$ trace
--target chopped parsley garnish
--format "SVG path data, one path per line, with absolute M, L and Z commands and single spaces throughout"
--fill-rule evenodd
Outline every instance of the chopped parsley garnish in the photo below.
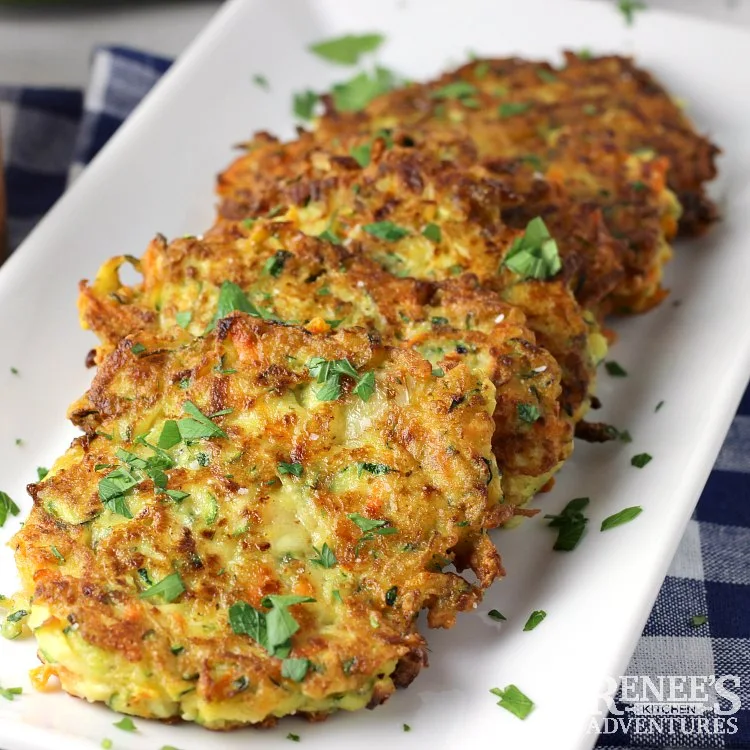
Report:
M 690 625 L 696 628 L 702 626 L 708 622 L 708 615 L 693 615 L 690 619 Z
M 385 601 L 387 606 L 394 606 L 396 602 L 398 593 L 398 586 L 393 586 L 388 589 L 385 595 Z
M 437 100 L 462 100 L 473 97 L 477 94 L 478 90 L 474 85 L 465 81 L 455 81 L 444 86 L 430 93 L 430 97 Z
M 560 513 L 556 515 L 547 515 L 543 517 L 550 520 L 549 526 L 558 529 L 558 537 L 552 549 L 559 551 L 572 551 L 579 544 L 589 519 L 583 515 L 583 511 L 588 505 L 590 501 L 587 496 L 570 500 Z
M 436 367 L 432 369 L 432 376 L 437 377 L 441 378 L 445 376 L 445 372 L 442 368 L 438 367 Z
M 223 353 L 220 357 L 219 363 L 211 369 L 216 372 L 223 375 L 236 373 L 238 370 L 231 368 L 227 368 L 225 365 L 225 356 Z M 223 414 L 231 412 L 231 408 L 230 410 L 224 410 Z M 218 412 L 209 416 L 213 417 L 217 416 Z
M 485 77 L 490 69 L 490 64 L 486 61 L 479 61 L 475 66 L 473 70 L 475 77 L 481 79 Z
M 429 240 L 435 243 L 440 243 L 442 238 L 442 234 L 441 229 L 437 224 L 432 223 L 428 223 L 422 231 L 422 235 Z
M 263 74 L 257 74 L 253 76 L 253 82 L 259 87 L 267 91 L 270 90 L 270 85 L 268 80 Z
M 157 443 L 158 447 L 162 449 L 167 450 L 173 447 L 181 442 L 182 438 L 176 421 L 171 419 L 165 421 L 163 425 L 162 430 Z
M 134 453 L 118 448 L 114 453 L 131 471 L 127 473 L 122 466 L 99 481 L 99 495 L 102 496 L 102 482 L 105 482 L 105 493 L 109 486 L 105 480 L 120 476 L 117 472 L 122 470 L 122 478 L 125 483 L 135 480 L 137 485 L 145 478 L 139 472 L 143 472 L 154 482 L 154 492 L 165 492 L 167 487 L 167 476 L 163 469 L 170 469 L 175 465 L 170 456 L 158 447 L 149 445 L 144 439 L 139 440 L 154 451 L 154 455 L 147 458 L 142 458 Z M 124 495 L 132 488 L 128 487 L 120 495 L 119 500 L 127 511 L 127 505 L 124 500 Z M 114 502 L 119 498 L 113 498 Z M 120 510 L 114 511 L 120 513 Z
M 285 658 L 282 662 L 282 667 L 281 671 L 282 677 L 292 680 L 296 682 L 301 682 L 305 677 L 310 666 L 310 661 L 305 658 Z
M 642 453 L 634 456 L 631 460 L 631 465 L 638 468 L 642 468 L 646 466 L 652 459 L 651 455 L 647 453 Z
M 348 81 L 334 85 L 331 92 L 335 108 L 340 112 L 348 112 L 361 111 L 376 97 L 393 89 L 398 83 L 397 77 L 392 71 L 378 66 L 372 75 L 363 71 Z
M 142 599 L 147 599 L 155 597 L 161 597 L 167 603 L 171 603 L 180 597 L 186 590 L 179 573 L 175 572 L 167 576 L 163 579 L 146 590 L 141 592 L 139 596 Z
M 0 687 L 0 696 L 7 700 L 12 702 L 17 695 L 22 695 L 22 688 L 20 687 L 4 688 Z
M 662 400 L 656 406 L 654 411 L 657 412 L 659 412 L 662 407 L 664 406 L 665 402 L 666 401 Z
M 496 704 L 512 713 L 519 718 L 523 720 L 530 714 L 534 707 L 533 701 L 520 691 L 520 689 L 516 686 L 512 684 L 503 689 L 495 688 L 490 689 L 491 693 L 501 699 Z
M 316 547 L 313 547 L 317 557 L 311 558 L 310 562 L 323 568 L 329 569 L 334 567 L 338 561 L 333 551 L 326 542 L 319 551 Z
M 15 516 L 19 514 L 20 510 L 13 500 L 10 497 L 7 493 L 0 491 L 0 527 L 4 526 L 9 513 L 10 514 Z
M 357 513 L 351 513 L 346 515 L 363 533 L 355 547 L 355 554 L 358 554 L 362 544 L 374 540 L 376 536 L 383 536 L 392 535 L 397 533 L 397 529 L 389 524 L 388 520 L 375 519 L 371 519 L 364 517 Z
M 370 164 L 371 156 L 371 144 L 363 144 L 352 147 L 349 154 L 353 157 L 360 167 L 365 168 Z
M 183 329 L 187 329 L 190 324 L 192 320 L 193 313 L 190 311 L 180 311 L 175 314 L 175 320 L 178 326 Z
M 409 230 L 397 225 L 390 221 L 379 222 L 367 224 L 362 227 L 365 232 L 376 238 L 391 242 L 400 240 L 410 234 Z
M 543 169 L 543 165 L 539 157 L 533 154 L 525 155 L 520 157 L 521 161 L 530 165 L 536 170 L 541 172 Z
M 128 716 L 124 716 L 120 721 L 113 723 L 113 726 L 127 732 L 133 732 L 138 731 L 132 719 Z
M 65 558 L 55 545 L 51 545 L 50 550 L 55 557 L 60 563 L 64 563 L 65 562 Z
M 541 418 L 541 414 L 537 406 L 533 404 L 519 403 L 517 406 L 517 412 L 520 419 L 525 422 L 532 424 Z
M 312 597 L 293 595 L 268 595 L 260 603 L 271 610 L 267 613 L 256 609 L 243 601 L 238 601 L 229 608 L 228 616 L 230 625 L 234 633 L 249 636 L 272 655 L 282 659 L 288 657 L 291 650 L 291 638 L 300 626 L 288 610 L 289 606 L 301 603 L 316 602 Z
M 293 101 L 293 111 L 296 117 L 303 120 L 308 120 L 312 119 L 316 105 L 319 99 L 319 95 L 311 90 L 306 90 L 294 94 Z
M 411 726 L 405 723 L 402 726 L 404 732 L 410 732 L 411 730 Z
M 337 38 L 317 43 L 309 46 L 309 51 L 326 60 L 345 65 L 354 65 L 358 63 L 361 56 L 378 49 L 385 39 L 383 35 L 376 33 L 356 35 L 350 34 Z
M 536 70 L 536 74 L 541 81 L 547 83 L 552 83 L 558 80 L 557 76 L 552 72 L 545 69 L 541 68 Z
M 184 441 L 216 437 L 222 437 L 226 438 L 227 434 L 207 416 L 200 411 L 197 406 L 190 401 L 186 401 L 183 405 L 183 409 L 189 416 L 181 419 L 177 421 L 177 427 L 181 437 Z
M 508 118 L 525 113 L 527 111 L 532 107 L 531 103 L 517 102 L 507 102 L 500 105 L 498 109 L 498 113 L 501 118 Z
M 545 619 L 547 615 L 546 611 L 542 610 L 534 610 L 530 615 L 528 619 L 523 628 L 523 631 L 530 631 L 534 629 Z
M 642 506 L 633 506 L 624 509 L 604 519 L 602 522 L 600 531 L 604 531 L 616 527 L 634 520 L 642 511 Z
M 310 373 L 322 387 L 315 393 L 319 401 L 335 401 L 341 396 L 341 376 L 346 375 L 355 379 L 354 394 L 359 396 L 366 403 L 375 391 L 375 377 L 373 372 L 366 372 L 361 377 L 347 359 L 337 360 L 328 360 L 318 357 L 313 357 L 308 361 L 307 366 Z
M 335 245 L 341 245 L 342 241 L 330 224 L 325 230 L 318 235 L 318 239 L 329 242 Z M 325 291 L 322 289 L 317 292 L 318 295 L 323 295 L 330 294 L 330 290 Z
M 283 462 L 279 462 L 277 466 L 278 473 L 281 475 L 292 475 L 298 478 L 302 477 L 303 469 L 303 465 L 297 462 L 291 463 Z
M 133 517 L 129 509 L 125 496 L 127 492 L 140 483 L 141 479 L 135 476 L 125 467 L 119 467 L 98 481 L 98 492 L 104 506 L 112 512 L 123 516 L 129 519 Z
M 597 113 L 597 109 L 595 105 L 590 103 L 582 105 L 582 112 L 588 116 L 592 116 Z
M 523 236 L 515 239 L 503 262 L 504 265 L 524 278 L 545 279 L 552 277 L 560 271 L 562 266 L 556 241 L 552 238 L 544 222 L 541 217 L 536 217 L 528 223 Z
M 632 437 L 630 433 L 627 429 L 625 430 L 618 430 L 614 427 L 617 433 L 617 437 L 621 442 L 626 443 L 632 443 Z
M 130 350 L 132 354 L 137 355 L 141 354 L 146 351 L 146 347 L 141 343 L 136 343 L 132 345 Z
M 377 476 L 381 476 L 395 471 L 396 470 L 384 464 L 367 462 L 363 462 L 359 464 L 359 476 L 364 471 Z
M 636 12 L 646 9 L 646 4 L 638 0 L 619 0 L 618 5 L 618 9 L 622 14 L 628 26 L 632 26 L 634 22 Z
M 266 261 L 263 267 L 263 271 L 277 279 L 279 277 L 283 270 L 287 260 L 292 257 L 292 253 L 282 249 L 275 251 L 277 252 Z
M 286 736 L 286 740 L 287 739 L 294 742 L 300 742 L 300 736 L 294 733 L 289 732 Z
M 375 373 L 372 371 L 368 371 L 361 376 L 357 381 L 353 390 L 354 394 L 360 397 L 362 401 L 367 402 L 375 391 Z
M 488 613 L 488 617 L 495 621 L 505 621 L 508 619 L 496 609 L 491 609 Z
M 369 519 L 357 513 L 346 514 L 348 518 L 363 531 L 367 533 L 373 531 L 380 533 L 390 534 L 395 533 L 396 529 L 388 525 L 389 521 L 378 519 Z M 377 531 L 379 529 L 388 529 L 385 532 Z
M 10 369 L 11 374 L 15 375 L 19 375 L 19 370 L 15 367 L 11 366 Z
M 235 311 L 239 311 L 244 312 L 254 317 L 275 320 L 274 316 L 253 304 L 240 287 L 232 282 L 224 281 L 220 288 L 216 314 L 207 327 L 205 333 L 212 331 L 219 319 L 226 317 Z
M 626 370 L 616 361 L 605 361 L 605 368 L 607 372 L 610 376 L 617 377 L 626 377 L 628 374 Z

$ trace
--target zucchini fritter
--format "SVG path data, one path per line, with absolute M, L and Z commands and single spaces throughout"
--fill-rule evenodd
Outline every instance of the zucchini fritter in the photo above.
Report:
M 39 657 L 53 668 L 66 691 L 125 713 L 165 719 L 181 717 L 214 729 L 272 721 L 291 712 L 318 715 L 376 705 L 414 678 L 425 661 L 425 642 L 416 629 L 416 615 L 426 608 L 430 626 L 451 627 L 457 612 L 473 608 L 486 588 L 503 570 L 486 531 L 507 519 L 491 445 L 495 387 L 486 375 L 458 361 L 437 378 L 429 362 L 413 350 L 380 347 L 362 329 L 319 334 L 238 314 L 218 321 L 213 332 L 184 346 L 164 351 L 161 338 L 141 332 L 137 341 L 125 338 L 101 365 L 89 393 L 72 408 L 73 420 L 86 429 L 40 483 L 30 486 L 35 508 L 13 541 L 25 591 L 32 603 L 29 623 L 39 644 Z M 474 586 L 445 566 L 476 573 Z
M 493 93 L 504 102 L 531 105 L 523 115 L 542 132 L 579 126 L 584 120 L 584 131 L 606 132 L 616 146 L 628 153 L 651 152 L 668 159 L 668 185 L 676 194 L 684 210 L 680 219 L 680 232 L 686 235 L 701 234 L 716 218 L 715 207 L 705 193 L 705 184 L 714 179 L 717 173 L 715 159 L 721 150 L 707 138 L 697 133 L 682 109 L 651 73 L 635 65 L 631 58 L 619 56 L 595 56 L 566 52 L 564 67 L 556 68 L 546 63 L 513 58 L 474 61 L 440 78 L 440 86 L 460 80 L 470 82 L 483 92 Z M 529 135 L 519 136 L 519 131 L 513 128 L 509 137 L 520 146 Z
M 426 84 L 412 84 L 376 98 L 362 111 L 348 114 L 335 111 L 332 98 L 326 97 L 328 111 L 315 132 L 322 143 L 352 132 L 374 132 L 395 126 L 434 131 L 449 128 L 474 140 L 481 159 L 514 158 L 530 160 L 551 182 L 561 182 L 578 201 L 604 210 L 609 230 L 621 241 L 620 254 L 625 273 L 604 311 L 643 311 L 657 304 L 665 296 L 660 284 L 663 263 L 669 258 L 668 243 L 676 230 L 680 204 L 665 184 L 669 165 L 669 180 L 687 207 L 682 227 L 685 233 L 698 233 L 715 218 L 715 211 L 704 193 L 703 182 L 713 177 L 716 146 L 695 134 L 688 120 L 651 78 L 623 58 L 580 59 L 570 54 L 566 67 L 558 71 L 547 64 L 515 60 L 478 60 Z
M 450 159 L 472 145 L 465 141 L 444 142 L 431 149 L 408 136 L 342 137 L 334 153 L 320 146 L 316 135 L 306 133 L 288 144 L 262 133 L 219 179 L 219 192 L 224 198 L 219 225 L 213 232 L 233 231 L 233 222 L 290 205 L 297 208 L 298 223 L 304 232 L 343 241 L 397 275 L 440 281 L 471 271 L 481 283 L 524 312 L 539 344 L 551 353 L 562 367 L 562 406 L 576 420 L 585 412 L 594 387 L 596 367 L 607 349 L 593 315 L 578 304 L 571 289 L 582 263 L 588 269 L 601 260 L 595 249 L 584 260 L 578 250 L 571 250 L 571 243 L 593 232 L 595 239 L 600 226 L 578 223 L 580 231 L 559 237 L 557 244 L 563 263 L 562 273 L 526 275 L 511 270 L 503 261 L 522 233 L 505 225 L 500 214 L 503 204 L 519 207 L 524 201 L 499 179 L 479 167 L 464 168 Z M 551 200 L 547 186 L 526 189 Z M 570 220 L 550 212 L 546 217 L 562 226 Z M 348 153 L 360 153 L 367 148 L 365 167 Z
M 233 285 L 242 298 L 233 302 L 256 316 L 302 325 L 315 332 L 354 326 L 365 327 L 388 344 L 414 348 L 441 370 L 462 361 L 488 369 L 497 391 L 493 448 L 501 469 L 505 502 L 522 506 L 542 488 L 572 450 L 572 422 L 560 408 L 560 370 L 552 355 L 537 345 L 520 309 L 503 302 L 490 290 L 481 288 L 474 276 L 466 275 L 441 282 L 427 282 L 393 276 L 367 257 L 304 234 L 294 228 L 295 211 L 275 220 L 264 219 L 201 239 L 180 239 L 168 245 L 161 236 L 153 241 L 141 261 L 135 261 L 143 275 L 143 283 L 135 287 L 122 287 L 117 268 L 128 260 L 122 256 L 105 263 L 93 284 L 82 283 L 79 304 L 83 326 L 92 329 L 104 343 L 100 357 L 127 335 L 145 329 L 150 335 L 171 331 L 180 338 L 178 322 L 192 335 L 200 337 L 227 300 Z

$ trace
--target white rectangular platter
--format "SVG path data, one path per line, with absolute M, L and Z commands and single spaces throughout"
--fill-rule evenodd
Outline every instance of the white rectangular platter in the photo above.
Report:
M 536 500 L 548 512 L 558 511 L 572 496 L 591 496 L 591 528 L 578 549 L 569 555 L 551 551 L 554 535 L 539 517 L 496 536 L 509 575 L 490 590 L 479 613 L 462 615 L 455 630 L 430 633 L 431 665 L 412 686 L 375 711 L 336 716 L 316 726 L 288 718 L 275 730 L 212 734 L 193 726 L 166 726 L 142 720 L 132 736 L 113 727 L 114 713 L 62 695 L 33 693 L 25 673 L 36 662 L 32 642 L 0 642 L 0 686 L 24 685 L 24 695 L 13 702 L 0 701 L 0 746 L 6 750 L 87 750 L 109 736 L 117 749 L 157 750 L 167 744 L 183 750 L 290 747 L 286 734 L 294 731 L 307 749 L 346 750 L 377 745 L 391 748 L 589 748 L 597 737 L 587 731 L 606 677 L 622 674 L 730 422 L 750 370 L 750 70 L 746 63 L 750 37 L 730 28 L 650 11 L 641 12 L 630 29 L 612 3 L 556 0 L 285 0 L 234 0 L 223 7 L 208 28 L 0 272 L 0 487 L 22 505 L 22 513 L 2 530 L 3 542 L 15 531 L 31 504 L 24 490 L 39 465 L 49 465 L 76 433 L 65 420 L 65 407 L 87 387 L 91 374 L 83 364 L 94 337 L 79 330 L 75 306 L 78 279 L 92 276 L 101 261 L 116 253 L 140 254 L 156 231 L 172 236 L 203 231 L 213 218 L 213 175 L 231 159 L 231 147 L 259 128 L 292 135 L 291 94 L 306 88 L 322 89 L 353 74 L 309 55 L 307 44 L 349 32 L 378 30 L 388 36 L 378 61 L 413 78 L 429 77 L 468 54 L 557 58 L 562 48 L 633 54 L 686 102 L 691 116 L 725 151 L 717 193 L 724 219 L 704 240 L 680 245 L 667 279 L 680 306 L 667 302 L 651 315 L 616 323 L 621 338 L 612 355 L 631 373 L 627 379 L 602 378 L 603 418 L 633 433 L 632 445 L 579 446 L 552 493 Z M 488 688 L 515 683 L 536 702 L 536 710 L 523 722 L 498 707 Z M 602 535 L 597 530 L 602 518 L 635 503 L 645 508 L 637 521 Z M 11 593 L 17 584 L 10 549 L 0 551 L 0 592 Z M 533 632 L 522 632 L 523 623 L 534 608 L 548 611 L 547 620 Z M 655 459 L 641 471 L 629 465 L 632 454 L 649 451 Z M 501 609 L 509 621 L 499 625 L 485 615 L 489 608 Z M 254 74 L 264 74 L 272 85 L 269 93 L 252 84 Z

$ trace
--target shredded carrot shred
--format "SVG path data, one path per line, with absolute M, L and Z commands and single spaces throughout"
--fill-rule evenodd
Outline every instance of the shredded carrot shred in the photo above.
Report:
M 56 682 L 51 685 L 49 683 L 50 678 L 58 676 L 56 668 L 48 663 L 34 668 L 29 671 L 30 680 L 34 689 L 43 692 L 50 692 L 59 690 L 59 683 Z
M 312 333 L 327 333 L 330 329 L 329 324 L 323 319 L 319 317 L 313 317 L 308 323 L 305 328 Z

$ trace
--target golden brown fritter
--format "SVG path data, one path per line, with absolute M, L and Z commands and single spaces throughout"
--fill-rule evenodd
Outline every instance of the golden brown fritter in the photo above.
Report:
M 608 307 L 620 311 L 645 311 L 664 297 L 660 284 L 663 263 L 669 258 L 668 242 L 675 232 L 680 208 L 673 194 L 665 187 L 666 171 L 670 165 L 670 181 L 688 208 L 682 226 L 686 233 L 702 231 L 713 219 L 715 213 L 703 190 L 703 182 L 713 177 L 716 147 L 695 134 L 687 119 L 652 80 L 621 57 L 584 60 L 571 56 L 565 68 L 557 71 L 547 64 L 515 60 L 478 60 L 427 84 L 412 84 L 376 98 L 363 112 L 337 113 L 329 96 L 326 100 L 330 108 L 316 130 L 322 143 L 345 134 L 400 126 L 431 131 L 449 129 L 474 140 L 481 159 L 516 158 L 529 160 L 552 182 L 561 182 L 574 199 L 605 211 L 608 229 L 622 242 L 621 253 L 625 273 Z
M 520 309 L 503 302 L 494 292 L 480 287 L 475 276 L 466 275 L 438 283 L 395 277 L 371 259 L 299 232 L 290 221 L 297 212 L 288 216 L 258 220 L 250 226 L 235 224 L 230 231 L 199 238 L 180 239 L 168 245 L 161 237 L 153 241 L 141 261 L 134 261 L 144 276 L 142 285 L 124 288 L 119 279 L 118 267 L 127 260 L 121 256 L 105 264 L 93 284 L 82 283 L 79 304 L 83 325 L 93 330 L 104 344 L 100 358 L 128 334 L 144 330 L 151 335 L 186 329 L 183 339 L 202 335 L 229 296 L 232 284 L 243 297 L 233 302 L 258 316 L 301 325 L 318 332 L 354 326 L 364 327 L 388 344 L 414 348 L 442 370 L 461 361 L 490 370 L 497 392 L 493 446 L 501 471 L 506 503 L 522 506 L 542 488 L 572 450 L 572 421 L 560 409 L 560 370 L 553 356 L 537 345 Z
M 682 235 L 691 236 L 703 233 L 717 218 L 716 208 L 705 192 L 705 184 L 715 178 L 717 173 L 715 161 L 720 149 L 706 137 L 699 134 L 681 106 L 673 99 L 651 73 L 635 65 L 631 58 L 616 56 L 591 57 L 568 52 L 565 67 L 553 74 L 559 77 L 562 84 L 554 86 L 561 100 L 568 96 L 581 102 L 587 100 L 597 108 L 593 115 L 601 126 L 608 129 L 620 147 L 631 153 L 652 151 L 668 160 L 668 186 L 675 192 L 682 207 L 679 228 Z M 546 98 L 549 93 L 540 93 L 538 98 Z M 539 64 L 533 64 L 538 78 Z M 570 122 L 575 118 L 575 113 L 570 113 Z
M 604 266 L 613 278 L 619 278 L 617 268 L 608 264 L 609 255 L 604 245 L 593 246 L 585 256 L 577 247 L 604 232 L 600 222 L 552 211 L 543 211 L 553 225 L 572 229 L 557 241 L 563 272 L 529 278 L 512 270 L 503 262 L 521 233 L 503 223 L 501 206 L 521 207 L 524 199 L 507 187 L 500 175 L 490 175 L 481 167 L 458 167 L 452 159 L 472 148 L 470 141 L 443 141 L 431 148 L 398 133 L 373 139 L 366 137 L 341 138 L 334 154 L 319 145 L 314 134 L 304 134 L 296 141 L 283 144 L 263 133 L 219 179 L 219 190 L 224 199 L 220 209 L 220 223 L 214 232 L 230 231 L 237 220 L 294 206 L 303 232 L 333 238 L 370 257 L 395 274 L 430 280 L 445 280 L 470 271 L 505 300 L 522 309 L 539 341 L 561 364 L 563 375 L 563 409 L 576 419 L 585 412 L 594 383 L 596 367 L 606 349 L 593 317 L 577 303 L 570 286 L 577 285 L 583 270 Z M 537 207 L 553 199 L 553 189 L 543 183 L 537 187 L 533 175 L 525 174 L 515 182 L 538 200 Z M 363 167 L 351 153 L 359 155 Z
M 623 277 L 622 261 L 623 245 L 608 234 L 598 207 L 589 206 L 568 193 L 559 180 L 556 184 L 541 177 L 535 163 L 527 159 L 493 159 L 478 165 L 479 154 L 472 140 L 434 123 L 428 129 L 384 129 L 376 138 L 358 133 L 342 132 L 325 145 L 317 133 L 301 131 L 297 140 L 283 144 L 267 133 L 260 133 L 244 147 L 248 151 L 219 176 L 218 191 L 220 195 L 219 220 L 239 220 L 264 214 L 289 204 L 300 206 L 327 199 L 333 211 L 339 188 L 358 190 L 357 171 L 364 163 L 375 162 L 399 176 L 413 194 L 426 178 L 438 184 L 422 194 L 424 201 L 434 201 L 438 190 L 449 191 L 445 200 L 458 200 L 471 209 L 471 221 L 493 224 L 496 244 L 509 243 L 518 235 L 511 229 L 522 230 L 535 216 L 543 216 L 553 236 L 559 238 L 569 280 L 582 307 L 598 310 Z M 486 276 L 488 267 L 485 262 L 479 270 Z
M 213 332 L 182 347 L 163 350 L 163 333 L 122 340 L 100 367 L 89 393 L 73 407 L 73 419 L 86 429 L 40 483 L 30 486 L 35 508 L 13 541 L 24 588 L 32 603 L 29 623 L 39 644 L 39 654 L 70 693 L 142 717 L 190 719 L 214 730 L 264 722 L 295 712 L 316 716 L 381 704 L 397 686 L 408 684 L 425 662 L 425 641 L 416 629 L 416 616 L 426 608 L 431 627 L 451 627 L 457 612 L 474 608 L 484 589 L 503 571 L 486 531 L 508 517 L 491 448 L 495 388 L 485 373 L 457 361 L 438 378 L 429 362 L 413 350 L 379 347 L 361 328 L 320 335 L 238 314 L 218 321 Z M 473 569 L 476 585 L 443 568 Z M 371 376 L 372 391 L 365 395 L 358 384 Z

